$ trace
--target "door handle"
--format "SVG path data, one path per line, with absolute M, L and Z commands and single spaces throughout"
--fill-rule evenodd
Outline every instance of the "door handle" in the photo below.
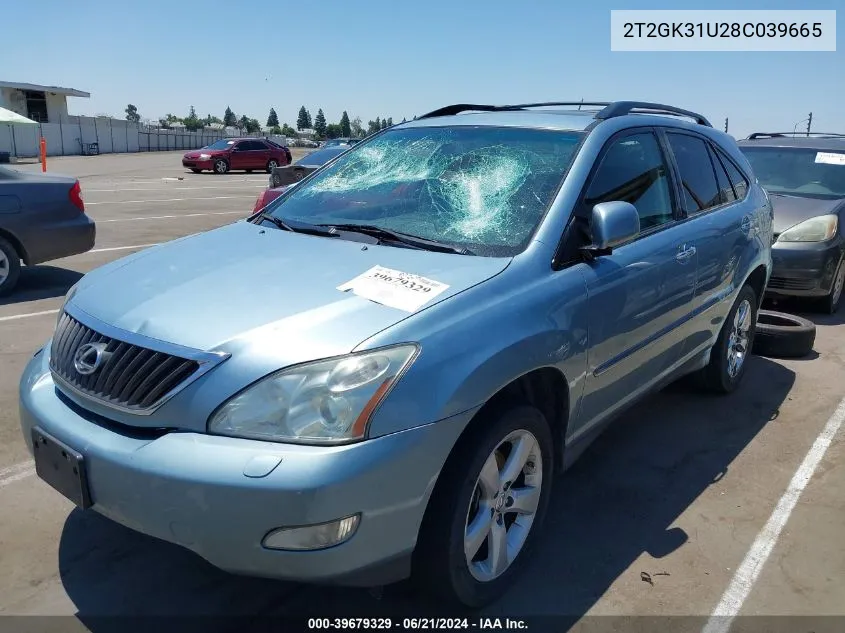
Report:
M 689 261 L 697 252 L 695 246 L 691 246 L 683 245 L 680 249 L 675 258 L 680 263 L 685 263 Z

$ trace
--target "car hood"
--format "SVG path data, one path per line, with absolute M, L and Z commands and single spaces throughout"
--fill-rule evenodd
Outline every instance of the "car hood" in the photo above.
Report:
M 293 347 L 303 350 L 303 360 L 348 352 L 374 334 L 410 316 L 409 312 L 377 303 L 336 288 L 377 265 L 426 277 L 448 285 L 447 289 L 420 309 L 426 309 L 505 270 L 511 258 L 485 258 L 358 243 L 337 238 L 319 237 L 266 228 L 242 221 L 224 227 L 159 245 L 89 273 L 80 282 L 71 300 L 74 307 L 120 329 L 200 350 L 226 350 L 262 333 L 255 330 L 268 326 L 271 331 L 297 343 Z
M 837 212 L 845 203 L 842 199 L 826 200 L 769 193 L 774 212 L 774 232 L 778 234 L 799 223 L 813 217 L 830 214 Z

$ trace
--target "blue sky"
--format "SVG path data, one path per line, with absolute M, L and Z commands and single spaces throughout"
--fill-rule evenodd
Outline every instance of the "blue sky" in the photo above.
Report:
M 366 121 L 377 116 L 410 117 L 452 102 L 513 103 L 533 101 L 634 99 L 664 102 L 699 111 L 719 126 L 730 116 L 730 133 L 741 136 L 755 130 L 790 130 L 812 110 L 815 131 L 845 131 L 845 46 L 840 35 L 836 52 L 802 53 L 643 53 L 610 51 L 610 9 L 837 9 L 837 31 L 845 32 L 845 3 L 841 0 L 816 0 L 809 8 L 796 1 L 674 2 L 585 2 L 557 0 L 430 0 L 426 3 L 380 0 L 329 0 L 319 3 L 252 0 L 244 3 L 210 0 L 197 3 L 42 0 L 38 2 L 6 2 L 3 9 L 5 62 L 0 69 L 1 80 L 68 86 L 91 92 L 91 99 L 68 99 L 71 114 L 109 114 L 123 118 L 126 103 L 134 103 L 143 117 L 155 119 L 169 112 L 183 117 L 193 104 L 200 116 L 210 113 L 221 117 L 226 106 L 264 122 L 272 104 L 282 121 L 294 124 L 299 106 L 305 104 L 313 116 L 322 107 L 329 122 L 338 120 L 343 110 Z

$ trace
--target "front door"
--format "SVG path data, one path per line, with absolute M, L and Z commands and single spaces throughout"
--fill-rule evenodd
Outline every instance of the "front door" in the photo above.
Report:
M 250 141 L 238 141 L 233 147 L 230 156 L 230 168 L 238 170 L 251 168 L 249 162 L 250 162 L 249 155 L 250 155 L 249 146 Z
M 638 237 L 614 249 L 612 253 L 582 264 L 588 299 L 589 326 L 588 367 L 576 436 L 581 435 L 643 393 L 678 364 L 689 329 L 695 288 L 697 261 L 695 245 L 689 238 L 687 228 L 680 222 L 666 154 L 653 129 L 644 128 L 624 133 L 610 140 L 588 185 L 579 213 L 586 214 L 597 203 L 617 200 L 629 202 L 637 208 L 640 218 L 640 233 Z

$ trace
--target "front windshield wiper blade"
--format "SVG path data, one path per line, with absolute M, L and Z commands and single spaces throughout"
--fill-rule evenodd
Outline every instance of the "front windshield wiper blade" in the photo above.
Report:
M 381 240 L 388 240 L 397 242 L 420 249 L 465 255 L 471 255 L 475 253 L 464 247 L 459 247 L 409 234 L 395 231 L 372 225 L 351 224 L 321 224 L 316 226 L 342 231 L 356 232 L 366 234 Z
M 262 212 L 258 217 L 259 220 L 266 220 L 271 222 L 278 228 L 282 230 L 313 235 L 329 237 L 337 237 L 337 234 L 326 228 L 320 225 L 316 225 L 286 220 L 276 217 L 267 212 Z

